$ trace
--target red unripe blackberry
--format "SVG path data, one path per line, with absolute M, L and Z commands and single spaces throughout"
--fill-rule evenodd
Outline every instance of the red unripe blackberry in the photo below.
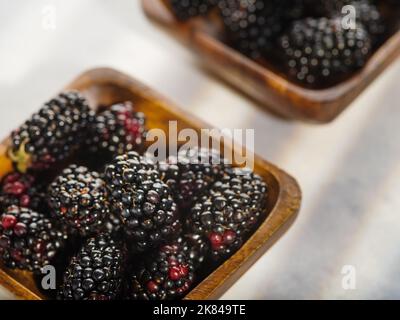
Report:
M 125 247 L 118 242 L 113 240 L 108 234 L 101 234 L 87 240 L 78 253 L 71 261 L 64 274 L 62 284 L 59 289 L 58 300 L 113 300 L 121 298 L 121 294 L 123 287 L 123 281 L 126 264 L 126 257 L 127 253 Z
M 105 224 L 109 215 L 109 205 L 107 199 L 107 190 L 104 182 L 101 178 L 99 173 L 89 171 L 89 169 L 83 166 L 71 165 L 62 172 L 49 187 L 48 194 L 48 200 L 53 216 L 60 222 L 69 226 L 73 230 L 84 236 L 95 234 L 105 229 Z
M 35 212 L 30 209 L 15 206 L 11 206 L 0 215 L 0 259 L 7 267 L 39 272 L 41 268 L 52 263 L 56 255 L 64 246 L 67 239 L 67 233 L 60 228 L 42 214 Z
M 218 260 L 225 258 L 231 254 L 242 245 L 245 239 L 255 227 L 260 218 L 264 215 L 267 193 L 267 186 L 260 176 L 246 169 L 235 168 L 233 169 L 227 169 L 225 175 L 221 180 L 216 182 L 205 195 L 198 199 L 198 201 L 193 207 L 186 221 L 186 228 L 193 233 L 201 235 L 208 240 L 213 257 Z
M 141 151 L 144 145 L 146 132 L 145 125 L 145 117 L 143 113 L 135 111 L 133 104 L 130 101 L 114 105 L 106 109 L 96 116 L 96 120 L 91 128 L 90 136 L 88 138 L 88 146 L 91 151 L 94 152 L 104 151 L 110 155 L 113 156 L 119 155 L 129 151 Z
M 32 209 L 41 212 L 46 208 L 45 203 L 45 196 L 44 187 L 37 183 L 33 175 L 27 174 L 22 174 L 18 172 L 12 172 L 4 177 L 1 182 L 0 189 L 0 209 L 4 210 L 13 205 Z
M 155 165 L 144 158 L 135 152 L 130 152 L 126 154 L 116 157 L 112 163 L 108 165 L 105 171 L 105 179 L 108 190 L 111 207 L 111 209 L 120 219 L 124 226 L 124 232 L 129 239 L 133 250 L 138 251 L 143 251 L 154 247 L 163 241 L 176 237 L 179 231 L 180 225 L 178 218 L 177 206 L 173 199 L 171 190 L 164 182 L 159 179 L 159 172 L 155 169 Z
M 64 159 L 72 154 L 84 141 L 89 127 L 94 119 L 94 113 L 90 108 L 85 98 L 77 92 L 65 92 L 52 99 L 47 103 L 18 129 L 13 132 L 11 136 L 11 145 L 9 151 L 9 155 L 16 167 L 21 172 L 26 172 L 29 168 L 34 169 L 43 169 L 48 168 L 56 162 Z

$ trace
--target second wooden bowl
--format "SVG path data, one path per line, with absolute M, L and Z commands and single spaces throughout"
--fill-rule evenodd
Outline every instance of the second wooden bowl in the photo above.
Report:
M 301 200 L 301 191 L 296 181 L 287 174 L 273 165 L 255 155 L 255 171 L 262 176 L 269 186 L 265 218 L 254 233 L 236 253 L 221 265 L 215 269 L 202 281 L 187 295 L 185 299 L 212 299 L 220 296 L 263 254 L 269 249 L 290 226 L 297 215 Z M 178 130 L 189 128 L 193 129 L 200 133 L 201 129 L 211 128 L 210 126 L 171 104 L 152 90 L 128 76 L 111 69 L 95 69 L 84 73 L 69 85 L 66 89 L 76 89 L 83 93 L 89 100 L 93 107 L 110 105 L 118 102 L 132 101 L 138 110 L 144 112 L 148 121 L 147 125 L 149 129 L 157 128 L 163 130 L 168 137 L 168 121 L 176 121 Z M 0 265 L 0 284 L 8 289 L 18 297 L 26 299 L 46 299 L 45 295 L 39 290 L 30 272 L 8 269 Z M 0 146 L 0 178 L 13 169 L 6 155 L 7 148 L 9 141 L 5 140 Z
M 285 78 L 273 69 L 253 61 L 220 41 L 218 36 L 219 26 L 215 19 L 202 17 L 193 19 L 183 23 L 178 21 L 170 10 L 165 0 L 142 0 L 142 4 L 146 14 L 155 21 L 162 25 L 196 53 L 203 61 L 205 67 L 224 80 L 271 111 L 286 118 L 296 119 L 316 123 L 327 123 L 334 119 L 353 101 L 400 55 L 400 30 L 393 35 L 372 55 L 364 68 L 343 82 L 326 89 L 307 89 Z M 399 22 L 399 16 L 393 17 Z

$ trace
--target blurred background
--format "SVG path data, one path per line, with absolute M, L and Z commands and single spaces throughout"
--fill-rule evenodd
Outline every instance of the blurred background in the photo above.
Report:
M 4 137 L 23 121 L 45 101 L 84 70 L 100 66 L 113 67 L 137 78 L 212 125 L 221 128 L 255 128 L 255 152 L 282 168 L 298 179 L 304 194 L 302 209 L 296 222 L 286 235 L 268 252 L 224 295 L 223 299 L 357 299 L 400 298 L 400 195 L 400 89 L 400 58 L 376 81 L 333 123 L 326 125 L 312 125 L 282 120 L 264 112 L 259 106 L 245 98 L 208 74 L 198 65 L 194 56 L 146 18 L 142 11 L 139 0 L 71 0 L 67 1 L 55 0 L 15 1 L 0 0 L 0 135 Z M 345 273 L 350 269 L 356 272 L 356 286 L 350 289 L 343 285 Z M 13 298 L 8 292 L 0 288 L 0 298 Z

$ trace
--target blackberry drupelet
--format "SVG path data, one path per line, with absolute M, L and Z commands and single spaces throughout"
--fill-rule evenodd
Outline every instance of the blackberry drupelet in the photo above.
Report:
M 88 239 L 75 257 L 73 257 L 63 276 L 63 282 L 59 289 L 58 296 L 58 300 L 114 300 L 120 298 L 123 287 L 123 280 L 125 269 L 127 251 L 119 242 L 115 241 L 107 234 L 100 234 L 98 236 Z
M 120 241 L 123 237 L 123 225 L 118 215 L 114 214 L 111 210 L 107 218 L 106 217 L 104 233 L 109 233 L 115 239 L 119 239 Z
M 14 206 L 10 206 L 0 217 L 0 258 L 5 265 L 10 268 L 17 268 L 36 272 L 40 273 L 40 269 L 44 266 L 51 264 L 59 250 L 63 248 L 68 237 L 65 231 L 60 228 L 42 214 L 35 212 L 30 209 Z
M 228 170 L 225 176 L 219 181 L 214 184 L 207 194 L 200 198 L 198 202 L 194 205 L 186 222 L 186 226 L 192 233 L 199 234 L 208 239 L 210 245 L 213 258 L 217 260 L 225 258 L 231 254 L 243 244 L 244 239 L 255 226 L 263 212 L 265 208 L 267 188 L 266 184 L 261 177 L 246 169 L 234 168 Z
M 136 112 L 131 102 L 126 102 L 124 103 L 116 104 L 105 110 L 98 115 L 97 116 L 88 138 L 88 146 L 92 152 L 104 151 L 108 152 L 112 157 L 130 151 L 138 151 L 142 149 L 145 141 L 146 130 L 145 129 L 145 118 L 144 114 L 140 112 Z
M 317 19 L 311 18 L 306 19 L 294 22 L 288 33 L 283 36 L 280 40 L 280 45 L 288 72 L 296 80 L 308 85 L 314 85 L 329 84 L 337 79 L 364 66 L 371 52 L 372 43 L 369 35 L 361 24 L 354 30 L 342 28 L 340 19 L 333 19 L 321 18 Z
M 128 297 L 133 300 L 174 300 L 182 297 L 187 294 L 193 285 L 196 271 L 201 265 L 204 260 L 205 250 L 205 246 L 198 237 L 188 236 L 190 238 L 180 238 L 175 241 L 162 246 L 150 256 L 145 259 L 141 266 L 135 269 L 129 283 L 129 288 Z
M 32 209 L 32 210 L 41 212 L 46 209 L 45 192 L 45 187 L 35 181 L 35 177 L 29 174 L 22 174 L 18 172 L 12 172 L 4 177 L 0 186 L 0 210 L 4 210 L 13 205 Z
M 218 4 L 225 28 L 225 32 L 228 42 L 235 48 L 253 59 L 257 59 L 269 54 L 278 36 L 283 31 L 284 21 L 283 16 L 285 11 L 277 0 L 270 1 L 256 0 L 243 1 L 239 0 L 220 0 Z
M 193 17 L 207 14 L 215 5 L 218 0 L 169 0 L 173 11 L 177 18 L 182 21 L 185 21 Z
M 11 134 L 11 145 L 9 151 L 9 155 L 18 170 L 25 173 L 29 168 L 34 169 L 43 169 L 48 168 L 56 162 L 64 159 L 70 155 L 83 142 L 88 128 L 94 120 L 94 113 L 90 109 L 88 104 L 85 98 L 77 92 L 66 92 L 60 94 L 48 102 L 36 113 L 18 129 Z
M 49 187 L 48 198 L 49 205 L 55 218 L 61 222 L 68 225 L 72 230 L 77 231 L 84 236 L 95 234 L 105 228 L 105 223 L 109 215 L 109 205 L 107 199 L 107 191 L 105 183 L 98 173 L 89 171 L 86 167 L 74 165 L 71 165 L 62 172 Z
M 159 173 L 156 169 L 155 165 L 135 152 L 130 152 L 124 155 L 116 157 L 114 161 L 106 167 L 105 177 L 112 209 L 115 214 L 118 215 L 124 226 L 124 231 L 127 237 L 131 239 L 132 250 L 137 251 L 143 251 L 150 248 L 153 248 L 161 242 L 177 236 L 180 226 L 176 204 L 173 199 L 170 188 L 162 181 L 159 178 Z
M 218 178 L 222 177 L 226 166 L 226 162 L 216 150 L 196 147 L 191 149 L 183 150 L 179 152 L 177 157 L 169 157 L 167 161 L 159 163 L 159 169 L 161 178 L 174 192 L 174 197 L 179 207 L 185 209 L 191 206 L 195 197 L 197 197 L 206 191 Z

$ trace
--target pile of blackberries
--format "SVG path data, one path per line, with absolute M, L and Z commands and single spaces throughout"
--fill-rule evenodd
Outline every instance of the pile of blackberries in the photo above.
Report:
M 190 1 L 184 0 L 171 0 L 171 7 L 179 20 L 185 21 L 191 17 L 206 14 L 214 7 L 214 11 L 219 13 L 224 28 L 223 33 L 228 44 L 249 57 L 261 63 L 269 61 L 277 62 L 283 72 L 295 81 L 302 85 L 315 88 L 329 86 L 340 81 L 365 65 L 372 52 L 382 42 L 388 30 L 383 14 L 383 7 L 392 6 L 394 10 L 398 10 L 397 1 L 383 0 L 245 0 Z M 351 23 L 345 21 L 354 11 L 356 20 Z
M 20 128 L 12 133 L 8 154 L 14 165 L 14 171 L 3 177 L 0 186 L 0 260 L 5 266 L 34 272 L 39 280 L 43 266 L 53 264 L 59 273 L 57 290 L 49 295 L 62 299 L 85 300 L 138 299 L 175 299 L 183 297 L 200 281 L 199 274 L 206 274 L 240 248 L 265 214 L 266 201 L 268 192 L 266 183 L 256 174 L 246 169 L 232 168 L 217 151 L 201 148 L 183 149 L 158 164 L 143 154 L 146 130 L 144 114 L 136 111 L 132 103 L 128 102 L 94 110 L 90 107 L 84 96 L 77 92 L 65 92 L 49 101 Z

